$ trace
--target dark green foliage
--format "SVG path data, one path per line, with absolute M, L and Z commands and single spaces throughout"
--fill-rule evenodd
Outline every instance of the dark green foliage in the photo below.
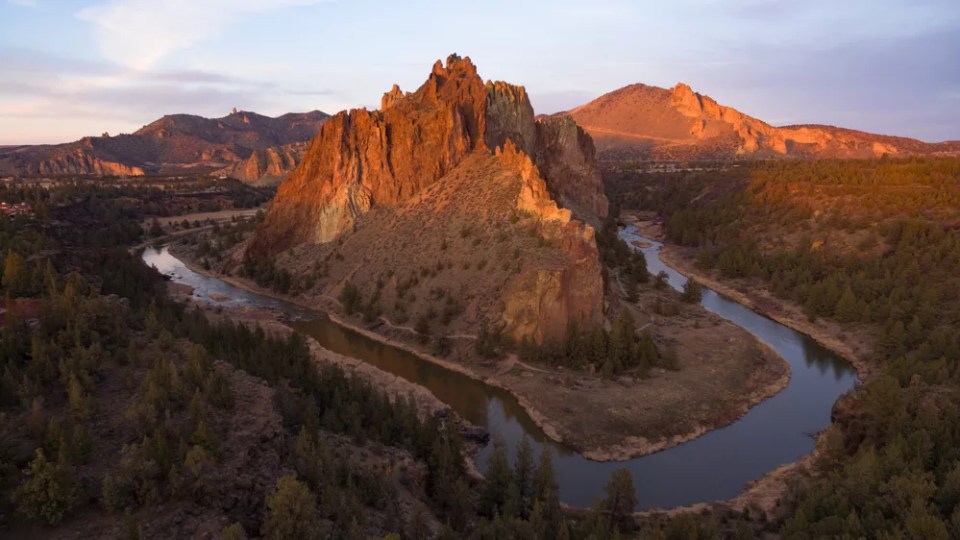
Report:
M 496 358 L 502 356 L 506 350 L 511 349 L 514 345 L 503 332 L 501 325 L 491 328 L 487 321 L 483 321 L 481 325 L 481 329 L 474 343 L 474 348 L 478 355 L 484 358 Z
M 637 504 L 636 494 L 631 473 L 627 468 L 620 468 L 615 471 L 605 489 L 605 495 L 600 508 L 610 527 L 618 531 L 627 532 L 633 529 L 635 525 L 632 516 Z
M 51 525 L 57 524 L 72 511 L 79 501 L 79 497 L 73 476 L 73 469 L 64 457 L 54 463 L 48 462 L 42 450 L 37 449 L 34 458 L 30 464 L 23 481 L 14 492 L 12 498 L 18 505 L 18 511 L 27 518 Z
M 285 540 L 295 538 L 307 540 L 322 537 L 316 513 L 316 497 L 305 484 L 298 481 L 294 475 L 281 477 L 277 480 L 276 488 L 266 499 L 267 512 L 264 530 L 264 537 L 271 540 Z
M 362 295 L 358 288 L 348 280 L 344 285 L 338 298 L 347 314 L 351 315 L 360 309 L 362 302 Z
M 642 376 L 652 367 L 658 364 L 660 355 L 649 329 L 639 334 L 636 330 L 636 324 L 629 310 L 624 310 L 618 318 L 609 332 L 601 325 L 582 332 L 575 323 L 571 323 L 562 342 L 548 341 L 539 346 L 529 338 L 522 339 L 517 350 L 521 360 L 575 368 L 582 368 L 592 365 L 608 377 L 625 372 L 634 372 Z
M 695 279 L 689 278 L 684 285 L 681 297 L 684 302 L 696 304 L 702 300 L 702 287 Z
M 786 162 L 760 163 L 708 174 L 684 173 L 669 179 L 633 175 L 617 185 L 621 204 L 635 204 L 662 212 L 670 241 L 699 249 L 698 265 L 727 277 L 765 285 L 783 300 L 802 307 L 810 320 L 828 318 L 853 328 L 866 328 L 876 335 L 874 351 L 868 360 L 879 366 L 880 374 L 868 380 L 837 414 L 836 427 L 828 431 L 817 465 L 819 474 L 796 485 L 784 502 L 789 517 L 777 526 L 784 538 L 950 538 L 960 534 L 960 514 L 956 502 L 959 439 L 960 334 L 956 324 L 960 317 L 960 232 L 953 226 L 960 201 L 960 159 L 901 159 L 897 160 Z M 703 535 L 696 523 L 686 518 L 667 527 L 668 534 Z

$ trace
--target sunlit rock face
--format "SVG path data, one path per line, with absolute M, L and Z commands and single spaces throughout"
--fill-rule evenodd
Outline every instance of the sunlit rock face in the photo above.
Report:
M 798 157 L 805 158 L 864 158 L 891 155 L 927 155 L 960 154 L 960 143 L 926 143 L 913 139 L 872 134 L 825 125 L 804 125 L 777 127 L 718 103 L 708 96 L 696 92 L 688 85 L 680 83 L 669 89 L 639 84 L 630 85 L 604 95 L 586 104 L 556 116 L 570 116 L 592 136 L 601 158 L 608 161 L 627 160 L 675 160 Z
M 515 212 L 537 218 L 537 233 L 558 253 L 545 265 L 540 257 L 520 258 L 518 271 L 499 288 L 502 297 L 493 310 L 515 337 L 530 336 L 540 340 L 561 335 L 573 318 L 590 325 L 602 317 L 602 280 L 592 227 L 584 222 L 597 222 L 607 215 L 607 207 L 589 136 L 569 119 L 536 120 L 525 88 L 501 82 L 483 82 L 470 59 L 452 55 L 444 63 L 437 61 L 423 86 L 407 94 L 396 85 L 382 97 L 380 110 L 357 109 L 336 114 L 322 128 L 294 172 L 282 183 L 262 225 L 246 250 L 248 261 L 270 257 L 296 246 L 325 244 L 334 240 L 350 243 L 343 234 L 381 221 L 364 219 L 365 214 L 392 207 L 403 213 L 416 202 L 416 213 L 449 211 L 434 202 L 442 191 L 455 198 L 463 181 L 488 190 L 517 190 L 503 219 Z M 415 229 L 383 233 L 406 235 L 413 243 L 433 241 Z M 504 199 L 485 193 L 480 204 L 501 204 Z M 351 245 L 351 250 L 364 251 L 364 247 Z M 351 257 L 344 248 L 340 257 Z

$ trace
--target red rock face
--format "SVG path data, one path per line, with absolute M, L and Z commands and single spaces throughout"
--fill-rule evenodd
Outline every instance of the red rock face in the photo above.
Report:
M 470 60 L 451 56 L 445 67 L 438 61 L 427 81 L 413 94 L 400 97 L 398 87 L 384 96 L 385 110 L 373 112 L 361 109 L 338 113 L 327 122 L 312 143 L 302 163 L 281 186 L 261 229 L 248 252 L 255 256 L 274 253 L 298 244 L 307 242 L 318 243 L 330 241 L 374 205 L 394 205 L 411 197 L 443 176 L 482 143 L 486 90 Z
M 573 208 L 587 212 L 590 217 L 606 215 L 606 203 L 593 162 L 592 146 L 587 137 L 572 126 L 544 131 L 539 139 L 532 108 L 524 88 L 500 82 L 484 84 L 469 58 L 450 56 L 445 67 L 438 60 L 426 82 L 415 92 L 405 95 L 396 86 L 384 95 L 380 112 L 357 109 L 335 115 L 324 125 L 297 169 L 281 186 L 261 230 L 247 251 L 254 257 L 268 256 L 298 244 L 328 242 L 353 225 L 359 215 L 378 205 L 395 205 L 410 198 L 445 175 L 473 151 L 490 151 L 510 139 L 526 154 L 539 156 L 538 164 L 556 173 L 556 192 L 570 200 Z M 540 141 L 545 144 L 545 151 L 536 153 Z M 555 179 L 547 175 L 548 186 Z
M 423 86 L 407 95 L 395 86 L 383 96 L 381 111 L 353 110 L 335 115 L 323 127 L 296 170 L 282 183 L 261 227 L 246 250 L 248 260 L 271 257 L 294 246 L 326 243 L 363 224 L 362 215 L 380 208 L 395 208 L 416 198 L 429 197 L 427 188 L 441 181 L 469 157 L 499 155 L 500 175 L 510 170 L 524 182 L 515 207 L 541 218 L 540 234 L 563 252 L 563 264 L 525 267 L 507 286 L 500 310 L 509 331 L 518 337 L 529 334 L 539 340 L 562 334 L 573 317 L 585 325 L 597 322 L 602 315 L 602 281 L 592 227 L 572 218 L 572 214 L 595 222 L 608 212 L 589 137 L 570 120 L 551 120 L 539 126 L 524 88 L 500 82 L 483 83 L 470 59 L 451 55 L 445 65 L 438 61 Z M 418 231 L 396 231 L 420 241 Z M 489 178 L 479 175 L 472 182 L 489 182 Z M 560 209 L 553 195 L 566 207 Z

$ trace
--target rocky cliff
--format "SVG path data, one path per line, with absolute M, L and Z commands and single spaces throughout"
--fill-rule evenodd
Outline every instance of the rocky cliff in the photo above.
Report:
M 814 125 L 777 127 L 720 104 L 708 96 L 695 92 L 687 85 L 680 83 L 670 90 L 641 84 L 634 84 L 604 95 L 589 103 L 557 116 L 570 116 L 592 136 L 604 160 L 633 159 L 668 160 L 793 157 L 808 158 L 861 158 L 889 155 L 927 155 L 960 154 L 960 143 L 926 143 L 913 139 L 872 134 L 828 126 Z
M 294 113 L 272 118 L 245 111 L 238 111 L 221 118 L 213 119 L 183 114 L 166 116 L 131 134 L 83 138 L 76 142 L 57 145 L 25 146 L 0 149 L 0 174 L 25 175 L 126 175 L 133 176 L 154 173 L 208 172 L 250 160 L 243 173 L 262 167 L 267 171 L 280 169 L 285 162 L 291 171 L 294 164 L 285 159 L 288 152 L 281 147 L 311 140 L 328 116 L 322 112 Z M 274 147 L 274 156 L 256 152 Z
M 44 147 L 43 151 L 38 151 L 38 147 L 13 147 L 0 150 L 0 173 L 5 174 L 33 176 L 74 175 L 119 176 L 140 176 L 145 173 L 142 167 L 119 162 L 111 156 L 101 156 L 87 144 L 79 144 L 73 147 L 63 148 Z M 41 153 L 45 156 L 40 159 L 35 156 Z
M 260 229 L 247 248 L 246 259 L 251 264 L 280 255 L 279 262 L 300 273 L 312 268 L 320 274 L 315 289 L 330 297 L 346 279 L 364 288 L 393 291 L 395 305 L 402 303 L 406 289 L 396 280 L 442 266 L 447 277 L 434 287 L 471 300 L 465 315 L 450 323 L 474 330 L 483 321 L 505 323 L 507 332 L 540 340 L 562 334 L 572 319 L 591 325 L 602 317 L 602 281 L 592 227 L 581 221 L 602 219 L 607 211 L 589 137 L 570 121 L 549 121 L 542 126 L 536 121 L 524 88 L 500 82 L 483 82 L 470 59 L 451 55 L 445 65 L 438 60 L 424 85 L 409 94 L 395 86 L 383 96 L 380 111 L 358 109 L 334 115 L 323 127 L 295 171 L 282 183 Z M 469 240 L 457 257 L 472 259 L 497 247 L 482 262 L 451 261 L 456 235 Z M 407 316 L 416 308 L 404 307 Z
M 306 142 L 254 150 L 249 157 L 235 164 L 222 169 L 220 173 L 247 183 L 262 185 L 278 185 L 299 163 L 308 146 Z
M 596 223 L 608 214 L 608 202 L 604 192 L 602 180 L 597 168 L 594 145 L 591 137 L 569 117 L 541 118 L 536 125 L 536 135 L 535 160 L 545 177 L 550 179 L 549 186 L 553 194 L 563 206 L 573 209 L 581 216 Z
M 404 94 L 396 86 L 383 97 L 381 111 L 356 109 L 339 113 L 328 121 L 310 147 L 301 166 L 282 184 L 262 230 L 249 250 L 258 255 L 306 242 L 327 242 L 352 226 L 356 219 L 375 205 L 394 205 L 409 198 L 442 177 L 474 150 L 490 151 L 509 139 L 526 153 L 541 156 L 543 168 L 582 170 L 593 184 L 588 191 L 590 200 L 583 209 L 600 210 L 605 215 L 607 205 L 591 200 L 601 195 L 599 177 L 582 164 L 593 161 L 589 144 L 572 144 L 564 151 L 535 152 L 538 141 L 533 112 L 524 89 L 504 83 L 483 83 L 470 59 L 451 56 L 445 66 L 438 60 L 427 80 L 415 93 Z M 578 189 L 571 185 L 575 178 L 570 174 L 558 183 L 558 192 L 569 193 L 571 200 L 579 203 Z M 562 148 L 564 143 L 556 136 L 555 147 Z

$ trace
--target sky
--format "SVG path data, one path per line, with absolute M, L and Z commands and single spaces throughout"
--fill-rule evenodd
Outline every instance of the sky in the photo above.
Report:
M 445 0 L 0 0 L 0 145 L 63 142 L 94 134 L 131 132 L 165 114 L 188 113 L 219 118 L 235 107 L 273 116 L 317 109 L 329 113 L 356 107 L 374 108 L 394 82 L 411 91 L 424 81 L 434 61 L 455 52 L 472 58 L 482 77 L 525 85 L 538 114 L 568 109 L 635 81 L 669 88 L 681 81 L 725 104 L 773 124 L 822 123 L 931 141 L 960 140 L 960 0 L 551 0 Z

